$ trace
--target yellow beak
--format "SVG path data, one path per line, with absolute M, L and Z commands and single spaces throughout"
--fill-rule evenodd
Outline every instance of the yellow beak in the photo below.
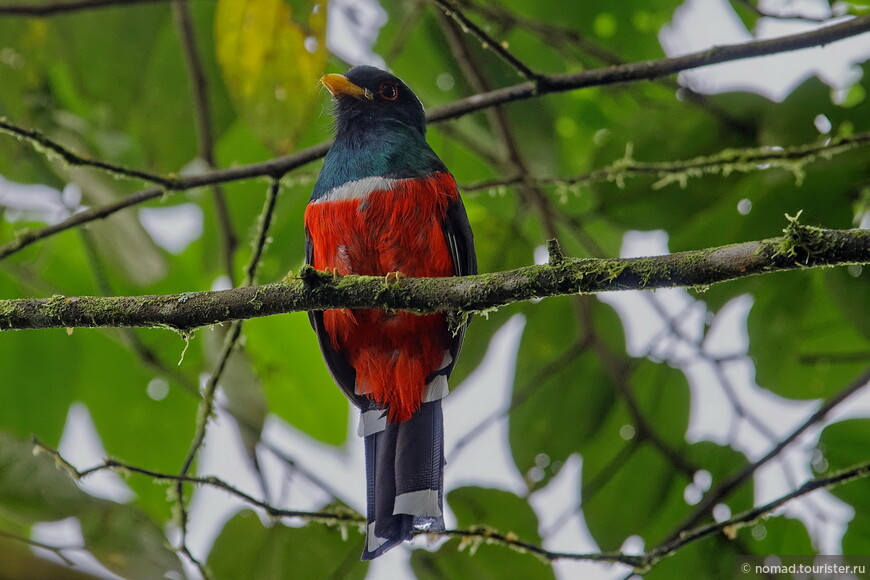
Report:
M 344 75 L 334 73 L 323 76 L 320 81 L 334 97 L 341 95 L 345 95 L 353 97 L 360 100 L 364 98 L 369 100 L 373 100 L 374 96 L 371 91 L 353 83 Z

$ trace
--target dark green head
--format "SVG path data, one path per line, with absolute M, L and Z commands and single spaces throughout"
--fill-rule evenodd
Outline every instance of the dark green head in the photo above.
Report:
M 426 120 L 422 104 L 404 82 L 388 72 L 369 66 L 358 66 L 349 70 L 346 75 L 327 74 L 320 80 L 335 99 L 336 139 L 326 158 L 312 195 L 314 199 L 343 184 L 369 177 L 402 178 L 424 177 L 438 171 L 446 171 L 443 164 L 425 141 Z
M 334 97 L 336 105 L 335 110 L 337 131 L 339 136 L 347 132 L 356 132 L 370 130 L 373 126 L 392 121 L 401 124 L 425 134 L 426 121 L 422 104 L 405 83 L 390 73 L 371 66 L 357 66 L 349 70 L 346 75 L 330 74 L 323 76 L 321 81 Z

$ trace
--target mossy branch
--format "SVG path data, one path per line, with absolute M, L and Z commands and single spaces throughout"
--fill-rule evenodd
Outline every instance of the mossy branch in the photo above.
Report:
M 622 187 L 630 178 L 651 177 L 658 179 L 651 188 L 658 189 L 675 183 L 685 187 L 689 179 L 698 178 L 708 175 L 719 175 L 726 177 L 732 174 L 757 172 L 777 169 L 792 172 L 798 184 L 803 180 L 805 167 L 820 160 L 828 160 L 857 148 L 870 146 L 870 131 L 827 138 L 822 141 L 794 146 L 725 149 L 714 154 L 686 159 L 660 162 L 646 162 L 633 159 L 630 144 L 626 150 L 625 156 L 604 167 L 580 175 L 568 177 L 533 177 L 517 175 L 466 185 L 461 189 L 466 192 L 485 190 L 496 190 L 521 183 L 530 183 L 540 187 L 556 187 L 557 192 L 562 193 L 599 182 L 613 182 Z
M 544 265 L 528 266 L 508 271 L 458 278 L 405 278 L 388 285 L 382 277 L 360 276 L 335 276 L 307 268 L 281 282 L 226 290 L 165 295 L 108 297 L 68 297 L 57 295 L 47 298 L 0 300 L 0 329 L 70 328 L 77 327 L 167 327 L 185 330 L 207 325 L 290 312 L 336 308 L 371 308 L 402 309 L 423 313 L 439 311 L 484 312 L 516 302 L 555 296 L 618 290 L 665 288 L 678 286 L 701 287 L 749 276 L 778 271 L 855 264 L 870 264 L 870 230 L 830 230 L 801 225 L 791 217 L 782 237 L 646 258 L 605 259 L 562 258 Z

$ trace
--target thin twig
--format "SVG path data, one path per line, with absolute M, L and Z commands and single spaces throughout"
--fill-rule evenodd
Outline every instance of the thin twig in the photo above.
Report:
M 55 546 L 40 542 L 27 537 L 16 534 L 0 529 L 0 538 L 4 538 L 10 540 L 26 544 L 38 548 L 50 551 L 60 558 L 66 566 L 74 566 L 75 562 L 67 556 L 64 552 L 78 550 L 82 551 L 86 549 L 81 546 Z
M 757 171 L 765 171 L 775 168 L 790 171 L 800 178 L 803 166 L 822 159 L 827 160 L 856 148 L 870 146 L 870 132 L 862 132 L 850 136 L 834 137 L 819 142 L 787 147 L 765 147 L 759 148 L 725 149 L 714 154 L 681 160 L 661 162 L 644 162 L 632 160 L 630 150 L 626 156 L 602 168 L 572 177 L 532 177 L 526 179 L 540 186 L 551 186 L 566 188 L 573 188 L 599 182 L 611 182 L 619 184 L 630 178 L 650 176 L 660 179 L 653 188 L 660 188 L 673 183 L 684 185 L 688 179 L 715 174 L 747 173 Z M 472 192 L 516 185 L 523 181 L 522 176 L 513 175 L 506 177 L 462 186 L 464 192 Z
M 679 326 L 678 321 L 685 320 L 685 312 L 700 305 L 706 311 L 706 305 L 702 302 L 693 302 L 688 305 L 684 312 L 672 317 L 657 298 L 650 292 L 642 295 L 666 325 L 665 330 L 678 340 L 686 347 L 694 350 L 697 359 L 702 360 L 709 364 L 720 387 L 734 410 L 735 419 L 732 423 L 732 428 L 729 434 L 729 441 L 733 444 L 737 429 L 740 425 L 740 420 L 744 420 L 770 442 L 777 442 L 778 438 L 772 429 L 759 417 L 742 403 L 737 394 L 733 384 L 724 367 L 726 362 L 707 357 L 703 351 L 702 344 L 710 335 L 706 334 L 699 340 L 695 340 L 685 334 Z M 777 458 L 789 486 L 794 487 L 798 485 L 798 480 L 790 464 L 781 458 Z M 672 355 L 665 359 L 678 366 L 682 366 Z M 651 344 L 655 343 L 657 339 L 652 339 Z
M 678 537 L 655 548 L 645 555 L 646 566 L 650 566 L 663 557 L 668 555 L 688 544 L 718 533 L 723 533 L 732 538 L 740 528 L 753 524 L 789 502 L 819 489 L 832 489 L 841 485 L 870 477 L 870 462 L 866 462 L 841 471 L 829 476 L 816 478 L 808 481 L 796 489 L 768 503 L 746 511 L 725 521 L 698 527 L 681 533 Z
M 76 480 L 81 480 L 101 471 L 110 471 L 122 474 L 134 474 L 144 476 L 159 482 L 182 483 L 219 489 L 251 505 L 263 509 L 269 516 L 353 523 L 364 523 L 365 519 L 351 510 L 341 511 L 311 511 L 282 509 L 258 499 L 215 476 L 195 476 L 166 473 L 125 463 L 114 459 L 106 459 L 101 463 L 82 470 L 77 469 L 56 450 L 34 438 L 33 443 L 35 453 L 47 453 L 56 464 Z
M 578 560 L 621 563 L 640 569 L 647 568 L 663 557 L 691 543 L 717 533 L 733 534 L 741 527 L 748 525 L 769 514 L 788 502 L 822 488 L 830 489 L 865 478 L 870 477 L 870 462 L 860 464 L 828 476 L 816 478 L 806 482 L 798 488 L 764 505 L 752 509 L 724 521 L 695 528 L 686 532 L 675 540 L 639 556 L 617 552 L 601 553 L 576 553 L 551 551 L 537 545 L 520 540 L 512 534 L 506 535 L 487 528 L 455 529 L 432 535 L 443 537 L 454 537 L 500 545 L 536 555 L 548 561 L 563 560 Z M 84 470 L 78 470 L 55 450 L 34 439 L 35 451 L 48 454 L 75 479 L 81 479 L 100 471 L 112 471 L 138 474 L 160 481 L 178 482 L 218 488 L 246 502 L 263 510 L 271 516 L 296 518 L 317 522 L 355 525 L 361 529 L 365 522 L 362 516 L 350 510 L 313 512 L 281 509 L 257 499 L 216 477 L 196 477 L 163 473 L 109 459 L 100 464 Z
M 0 116 L 0 131 L 29 143 L 36 149 L 45 153 L 47 157 L 56 156 L 72 167 L 87 167 L 97 169 L 116 177 L 130 178 L 139 180 L 169 189 L 183 187 L 181 179 L 163 176 L 148 172 L 129 168 L 80 155 L 69 148 L 49 138 L 39 131 L 18 126 L 4 118 Z
M 468 18 L 461 9 L 450 0 L 430 0 L 442 10 L 447 17 L 453 19 L 463 30 L 473 35 L 481 42 L 483 47 L 495 53 L 519 73 L 524 79 L 534 81 L 542 77 L 527 66 L 508 50 L 504 44 L 494 39 L 487 33 Z
M 274 179 L 268 190 L 264 206 L 258 219 L 258 223 L 257 236 L 253 244 L 253 249 L 249 261 L 245 267 L 245 278 L 243 284 L 245 286 L 252 286 L 256 281 L 256 274 L 264 251 L 269 238 L 268 234 L 272 223 L 274 211 L 280 190 L 280 179 Z
M 209 422 L 215 411 L 215 397 L 218 385 L 241 335 L 242 320 L 234 320 L 224 338 L 223 346 L 214 369 L 204 388 L 197 414 L 195 433 L 180 472 L 181 477 L 187 475 L 204 442 Z M 246 270 L 244 286 L 252 285 L 268 236 L 268 232 L 271 226 L 273 213 L 280 187 L 280 179 L 273 179 L 268 192 L 258 223 L 258 232 Z M 200 568 L 200 572 L 207 576 L 207 572 L 201 563 L 196 560 L 187 548 L 187 514 L 183 492 L 184 481 L 178 481 L 175 488 L 176 500 L 179 510 L 179 525 L 181 533 L 180 551 Z
M 25 2 L 0 5 L 0 16 L 44 17 L 49 16 L 67 14 L 78 11 L 99 9 L 114 6 L 121 6 L 125 7 L 136 4 L 155 3 L 168 0 L 67 0 L 69 1 L 29 3 Z
M 573 73 L 541 76 L 538 84 L 527 82 L 472 96 L 432 110 L 427 117 L 430 123 L 455 118 L 493 106 L 550 94 L 589 87 L 656 79 L 688 70 L 731 61 L 792 51 L 824 45 L 870 31 L 870 16 L 860 16 L 835 24 L 797 34 L 739 44 L 723 45 L 681 56 L 644 61 Z
M 222 349 L 218 357 L 217 363 L 203 390 L 201 399 L 197 412 L 195 433 L 179 473 L 181 477 L 187 476 L 198 453 L 205 439 L 208 424 L 214 412 L 216 391 L 221 376 L 233 351 L 241 331 L 241 321 L 234 321 L 225 337 Z M 184 554 L 187 549 L 187 526 L 188 514 L 184 499 L 184 481 L 179 479 L 176 483 L 175 490 L 175 501 L 179 509 L 179 526 L 181 534 L 180 549 Z M 186 555 L 201 568 L 203 567 L 187 551 Z
M 172 7 L 185 59 L 193 100 L 197 131 L 198 148 L 199 154 L 210 169 L 215 168 L 214 143 L 212 124 L 208 94 L 208 83 L 197 44 L 188 0 L 172 0 Z M 211 185 L 212 194 L 215 204 L 222 244 L 222 252 L 225 270 L 231 285 L 235 285 L 235 274 L 233 266 L 233 258 L 238 242 L 222 187 L 217 183 Z
M 596 61 L 596 65 L 604 64 L 611 65 L 622 65 L 626 62 L 614 52 L 596 43 L 590 41 L 575 28 L 535 20 L 515 14 L 496 4 L 488 3 L 474 3 L 465 1 L 463 5 L 466 9 L 476 12 L 488 20 L 499 23 L 502 27 L 511 28 L 515 27 L 533 34 L 542 42 L 566 54 L 562 49 L 566 46 L 576 48 Z M 678 91 L 686 100 L 720 120 L 729 127 L 744 135 L 751 137 L 755 131 L 752 123 L 738 118 L 706 96 L 675 80 L 668 79 L 657 79 L 656 82 L 674 91 Z
M 290 155 L 264 162 L 209 172 L 199 175 L 186 177 L 173 180 L 173 187 L 166 189 L 153 187 L 139 191 L 113 202 L 76 213 L 61 222 L 40 228 L 17 232 L 15 239 L 0 247 L 0 260 L 21 250 L 35 242 L 80 225 L 99 219 L 103 219 L 121 210 L 182 191 L 206 185 L 270 176 L 274 178 L 280 178 L 288 171 L 304 165 L 325 155 L 331 143 L 324 143 Z

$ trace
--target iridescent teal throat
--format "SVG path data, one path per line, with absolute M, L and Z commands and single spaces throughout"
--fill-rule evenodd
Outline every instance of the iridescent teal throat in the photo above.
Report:
M 370 177 L 401 178 L 423 177 L 437 171 L 447 171 L 443 164 L 427 143 L 423 134 L 419 131 L 401 123 L 388 120 L 366 130 L 346 131 L 339 135 L 325 158 L 323 167 L 313 190 L 311 199 L 316 199 L 332 189 L 348 182 Z

